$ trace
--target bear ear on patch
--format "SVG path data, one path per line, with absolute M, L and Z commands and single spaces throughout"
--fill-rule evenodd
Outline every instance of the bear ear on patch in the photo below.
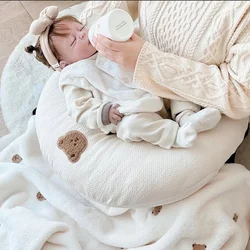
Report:
M 194 244 L 192 245 L 193 249 L 194 250 L 204 250 L 208 247 L 205 245 Z
M 79 155 L 78 155 L 74 153 L 73 152 L 70 156 L 70 161 L 73 163 L 77 162 L 79 158 Z
M 61 136 L 58 140 L 57 144 L 60 149 L 62 145 L 64 140 Z
M 235 213 L 233 217 L 233 219 L 236 223 L 238 220 L 238 215 Z

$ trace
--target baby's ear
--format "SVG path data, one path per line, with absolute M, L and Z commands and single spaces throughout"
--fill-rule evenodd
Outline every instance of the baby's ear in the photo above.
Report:
M 60 61 L 60 64 L 59 62 L 61 69 L 62 67 L 62 69 L 68 65 L 65 61 Z

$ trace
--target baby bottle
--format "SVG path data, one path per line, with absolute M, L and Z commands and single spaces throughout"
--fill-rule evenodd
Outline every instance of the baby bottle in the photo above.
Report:
M 118 42 L 126 41 L 131 37 L 134 31 L 134 26 L 132 17 L 125 11 L 121 9 L 114 9 L 105 15 L 99 18 L 96 23 L 92 25 L 88 33 L 88 37 L 90 42 L 94 47 L 93 40 L 93 36 L 97 37 L 97 34 L 101 34 L 106 37 L 114 41 L 120 41 Z

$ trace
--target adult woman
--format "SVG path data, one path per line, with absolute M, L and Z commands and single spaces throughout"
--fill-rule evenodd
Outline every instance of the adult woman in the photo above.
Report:
M 129 10 L 135 18 L 138 9 L 141 38 L 135 34 L 128 42 L 122 43 L 114 42 L 100 35 L 95 41 L 97 49 L 109 59 L 114 61 L 126 68 L 134 69 L 134 81 L 139 88 L 166 98 L 191 101 L 205 107 L 210 106 L 217 108 L 226 115 L 237 120 L 250 115 L 250 94 L 249 90 L 250 76 L 250 1 L 232 2 L 216 1 L 212 2 L 204 1 L 190 2 L 186 1 L 126 1 L 100 1 L 90 3 L 82 16 L 82 21 L 91 20 L 91 16 L 101 15 L 113 8 L 123 8 Z

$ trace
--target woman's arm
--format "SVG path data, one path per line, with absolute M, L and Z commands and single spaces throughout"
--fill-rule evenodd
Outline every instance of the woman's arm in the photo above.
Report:
M 250 44 L 241 44 L 233 46 L 229 52 L 225 62 L 218 66 L 214 65 L 208 65 L 168 53 L 164 53 L 159 50 L 152 44 L 146 42 L 142 48 L 137 61 L 134 77 L 134 82 L 141 88 L 152 93 L 157 94 L 163 97 L 167 97 L 168 89 L 188 100 L 204 107 L 208 106 L 218 108 L 221 112 L 230 117 L 235 119 L 239 119 L 250 115 Z
M 138 87 L 151 93 L 165 98 L 181 100 L 178 96 L 182 97 L 182 100 L 188 100 L 204 107 L 215 107 L 228 116 L 235 119 L 239 119 L 250 115 L 250 44 L 240 44 L 232 46 L 224 63 L 218 65 L 207 65 L 203 63 L 194 61 L 169 53 L 165 53 L 161 51 L 156 47 L 134 34 L 129 41 L 122 43 L 114 42 L 100 35 L 95 41 L 98 51 L 103 54 L 109 59 L 128 69 L 134 70 L 134 82 Z

